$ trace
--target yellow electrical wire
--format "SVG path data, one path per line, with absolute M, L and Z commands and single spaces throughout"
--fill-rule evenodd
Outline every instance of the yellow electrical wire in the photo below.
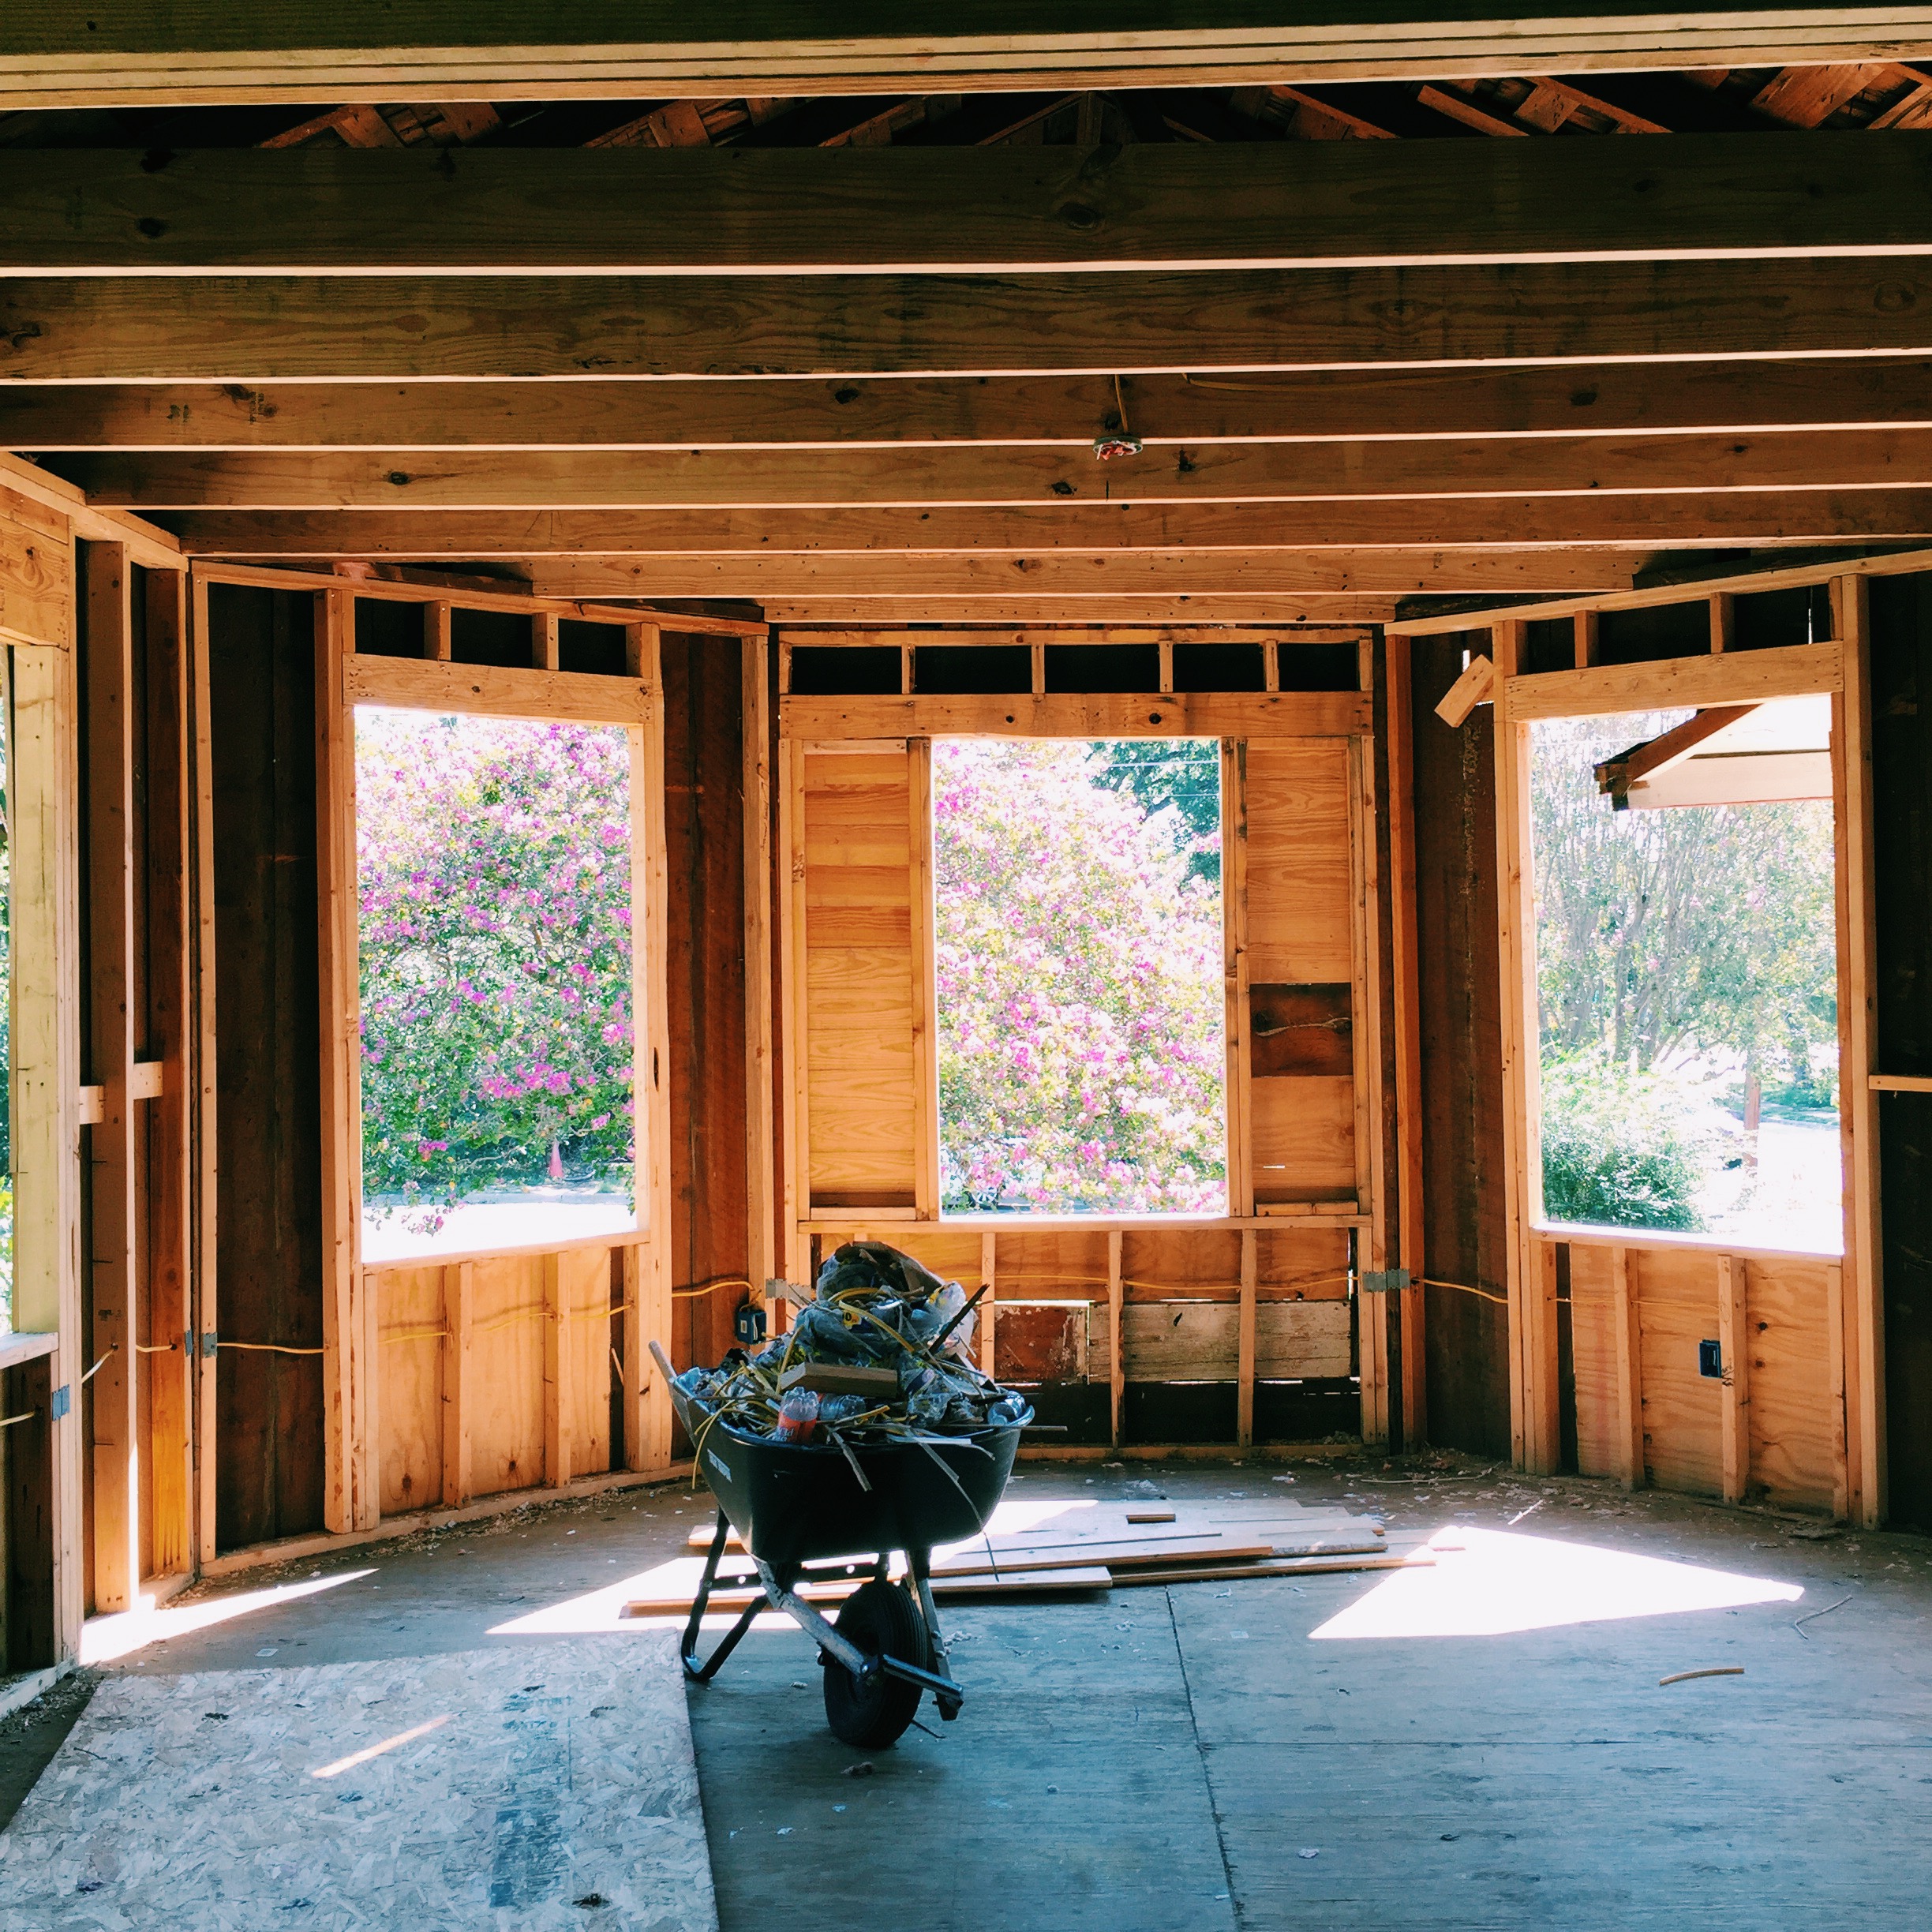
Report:
M 1421 1285 L 1455 1290 L 1466 1293 L 1504 1307 L 1509 1305 L 1507 1297 L 1467 1284 L 1425 1277 Z

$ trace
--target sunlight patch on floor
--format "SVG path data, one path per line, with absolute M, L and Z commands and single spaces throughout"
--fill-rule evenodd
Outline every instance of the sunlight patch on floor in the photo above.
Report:
M 1504 1531 L 1460 1526 L 1438 1532 L 1431 1540 L 1434 1565 L 1391 1573 L 1343 1611 L 1310 1633 L 1315 1640 L 1499 1635 L 1586 1623 L 1797 1601 L 1804 1593 L 1801 1586 L 1637 1553 Z
M 79 1661 L 85 1666 L 113 1662 L 149 1645 L 196 1632 L 255 1612 L 298 1600 L 375 1574 L 371 1567 L 259 1590 L 228 1594 L 188 1604 L 175 1604 L 158 1608 L 150 1606 L 90 1618 L 83 1627 Z

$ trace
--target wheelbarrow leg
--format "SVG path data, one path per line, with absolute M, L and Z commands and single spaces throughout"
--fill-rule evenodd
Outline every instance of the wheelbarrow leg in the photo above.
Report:
M 698 1683 L 709 1682 L 740 1642 L 766 1604 L 756 1599 L 747 1607 L 706 1662 L 700 1665 L 695 1658 L 702 1619 L 728 1535 L 729 1521 L 721 1510 L 704 1571 L 680 1644 L 680 1655 L 686 1672 Z
M 950 1721 L 957 1717 L 961 1707 L 961 1693 L 951 1680 L 949 1649 L 937 1613 L 930 1579 L 930 1548 L 908 1550 L 907 1555 L 938 1676 L 946 1683 L 946 1689 L 934 1690 L 934 1703 L 943 1720 Z

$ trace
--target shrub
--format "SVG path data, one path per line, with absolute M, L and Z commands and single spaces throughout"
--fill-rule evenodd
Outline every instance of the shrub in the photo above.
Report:
M 1616 1067 L 1593 1055 L 1547 1065 L 1542 1075 L 1541 1118 L 1544 1213 L 1552 1220 L 1608 1226 L 1692 1230 L 1702 1225 L 1694 1202 L 1699 1178 L 1698 1139 L 1683 1123 L 1680 1104 L 1667 1082 Z

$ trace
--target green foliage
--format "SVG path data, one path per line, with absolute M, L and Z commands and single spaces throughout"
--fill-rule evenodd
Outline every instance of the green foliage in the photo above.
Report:
M 1151 819 L 1164 812 L 1174 814 L 1166 824 L 1173 838 L 1189 849 L 1188 875 L 1219 887 L 1221 874 L 1220 841 L 1222 803 L 1219 741 L 1211 739 L 1099 741 L 1088 745 L 1088 776 L 1092 783 L 1133 797 Z
M 1595 786 L 1593 766 L 1668 727 L 1668 717 L 1638 716 L 1536 726 L 1532 785 L 1541 1042 L 1546 1060 L 1597 1051 L 1613 1063 L 1646 1071 L 1687 1054 L 1728 1049 L 1810 1088 L 1814 1048 L 1827 1058 L 1837 1040 L 1834 872 L 1830 806 L 1821 801 L 1617 811 Z
M 1702 1225 L 1694 1206 L 1702 1166 L 1698 1142 L 1683 1128 L 1682 1103 L 1668 1082 L 1613 1066 L 1597 1055 L 1546 1064 L 1542 1073 L 1541 1114 L 1544 1214 L 1550 1220 L 1615 1226 L 1692 1230 Z
M 358 806 L 365 1185 L 369 1194 L 414 1209 L 425 1229 L 440 1225 L 440 1208 L 492 1181 L 517 1185 L 573 1176 L 627 1185 L 632 1156 L 630 845 L 627 739 L 622 729 L 365 710 L 358 716 Z
M 1219 844 L 1219 763 L 1209 767 L 1215 797 L 1191 807 L 1211 833 L 1190 833 L 1180 805 L 1201 774 L 1197 757 L 1171 783 L 1152 758 L 1118 759 L 1113 745 L 943 741 L 934 747 L 934 826 L 943 1204 L 952 1211 L 1009 1207 L 1050 1211 L 1226 1211 L 1222 942 L 1219 887 L 1193 871 L 1195 856 Z

